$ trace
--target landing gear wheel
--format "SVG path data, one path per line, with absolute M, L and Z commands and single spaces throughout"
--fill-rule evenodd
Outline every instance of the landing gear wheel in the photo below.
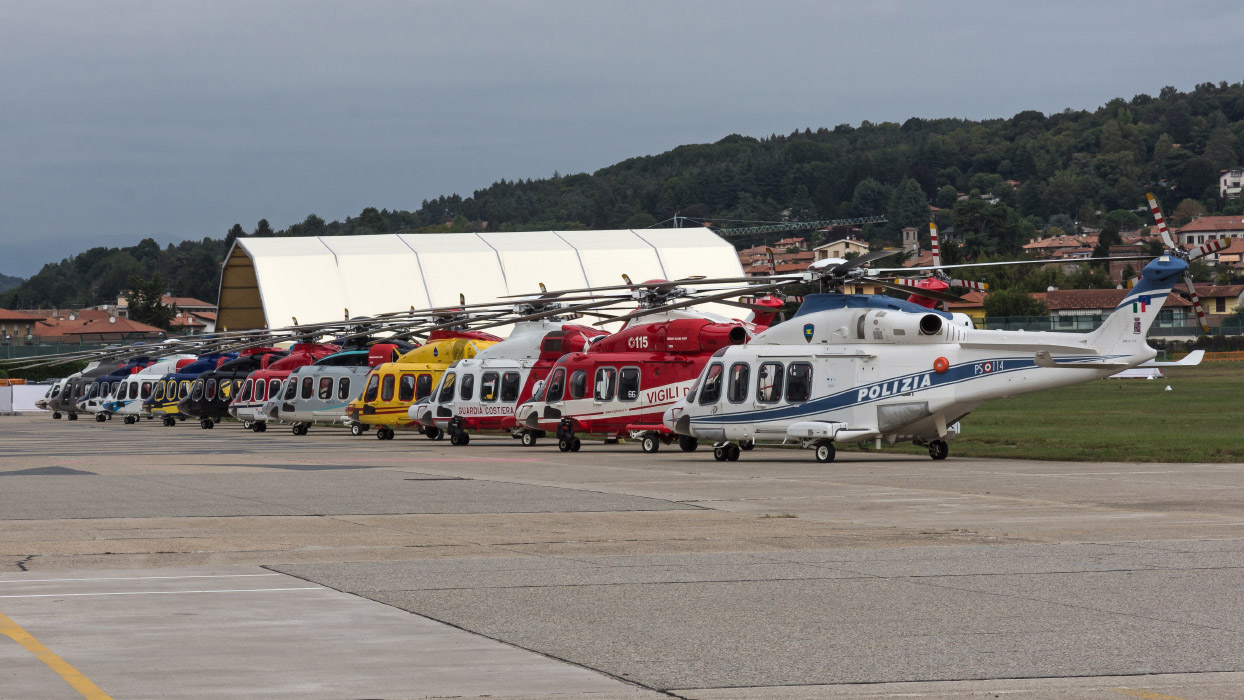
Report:
M 836 450 L 833 444 L 828 442 L 822 442 L 815 445 L 815 455 L 818 463 L 829 463 L 834 461 L 836 454 Z
M 112 419 L 112 415 L 111 413 L 107 413 L 103 415 L 105 415 L 105 419 L 110 421 Z
M 528 432 L 524 432 L 521 436 L 521 444 L 525 447 L 531 447 L 536 445 L 537 439 L 534 433 Z
M 752 451 L 755 447 L 755 442 L 751 440 L 739 442 L 740 449 L 744 451 Z
M 649 454 L 658 452 L 660 445 L 660 441 L 656 435 L 652 433 L 645 433 L 641 438 L 641 447 L 643 452 Z
M 70 421 L 75 421 L 78 419 L 76 413 L 69 413 L 67 419 Z
M 251 430 L 253 427 L 253 423 L 250 421 L 243 421 L 243 425 L 244 429 Z
M 457 446 L 461 445 L 461 434 L 457 433 L 450 434 L 450 444 L 453 446 Z
M 570 440 L 570 451 L 575 452 L 579 452 L 582 444 L 579 438 L 575 437 Z
M 732 461 L 730 462 L 738 461 L 741 453 L 739 446 L 732 443 L 725 446 L 726 456 L 727 461 Z
M 164 427 L 176 427 L 176 419 L 171 416 L 164 417 L 162 422 Z
M 97 413 L 95 417 L 96 422 L 102 423 L 107 420 L 107 416 L 102 413 Z
M 558 447 L 559 451 L 564 452 L 570 451 L 570 442 L 566 438 L 562 438 L 558 440 Z
M 56 420 L 61 420 L 62 416 L 60 412 L 53 412 L 52 417 L 52 418 Z
M 425 434 L 429 440 L 442 440 L 444 436 L 443 431 L 438 428 L 432 427 L 426 429 Z
M 123 420 L 124 424 L 129 425 L 137 423 L 137 416 L 125 416 Z
M 209 419 L 205 418 L 200 420 L 200 425 L 201 429 L 211 429 L 214 427 L 214 423 Z
M 934 460 L 945 460 L 949 453 L 949 445 L 943 440 L 934 440 L 928 444 L 929 455 Z
M 259 433 L 266 432 L 267 427 L 266 422 L 255 422 L 252 428 L 254 432 Z
M 351 435 L 356 436 L 361 435 L 364 431 L 363 425 L 358 424 L 352 424 L 350 427 L 350 431 Z
M 679 446 L 682 451 L 687 452 L 694 452 L 698 448 L 699 442 L 697 438 L 689 436 L 683 435 L 679 437 Z
M 716 461 L 727 461 L 727 453 L 726 446 L 718 446 L 713 448 L 713 456 Z
M 388 440 L 393 439 L 394 435 L 394 431 L 387 427 L 382 427 L 377 430 L 376 436 L 378 440 Z
M 301 423 L 297 423 L 292 426 L 291 431 L 294 435 L 299 436 L 304 436 L 308 434 L 309 429 L 309 425 Z

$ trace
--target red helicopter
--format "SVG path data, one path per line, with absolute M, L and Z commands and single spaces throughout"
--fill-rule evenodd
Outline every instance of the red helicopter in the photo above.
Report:
M 710 356 L 726 346 L 745 343 L 751 335 L 770 326 L 786 299 L 769 294 L 747 303 L 730 300 L 741 292 L 737 289 L 709 295 L 687 291 L 681 284 L 706 284 L 739 280 L 690 280 L 656 281 L 627 286 L 643 308 L 630 314 L 602 321 L 596 325 L 659 315 L 659 320 L 631 325 L 614 334 L 592 342 L 586 349 L 567 352 L 549 367 L 547 378 L 531 385 L 531 399 L 520 401 L 514 417 L 525 446 L 548 433 L 555 434 L 561 451 L 577 451 L 582 446 L 578 434 L 596 435 L 611 440 L 627 436 L 639 437 L 644 451 L 651 453 L 678 437 L 681 450 L 692 451 L 699 446 L 694 438 L 674 434 L 661 423 L 663 410 L 687 394 Z M 754 316 L 750 323 L 684 310 L 709 301 L 752 309 Z M 771 291 L 772 286 L 750 287 L 748 291 Z
M 897 285 L 922 290 L 912 294 L 907 300 L 930 309 L 936 309 L 939 302 L 957 302 L 962 300 L 949 292 L 951 287 L 979 291 L 985 291 L 989 288 L 987 283 L 955 279 L 946 274 L 942 267 L 939 245 L 938 231 L 934 222 L 929 223 L 932 258 L 933 262 L 931 267 L 918 269 L 931 271 L 928 276 L 920 278 L 898 278 L 891 281 Z

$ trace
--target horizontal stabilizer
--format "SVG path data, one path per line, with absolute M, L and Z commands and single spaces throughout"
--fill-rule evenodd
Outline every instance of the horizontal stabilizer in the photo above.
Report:
M 1177 361 L 1163 362 L 1151 360 L 1137 366 L 1141 367 L 1167 367 L 1190 366 L 1195 366 L 1200 364 L 1204 356 L 1205 351 L 1197 349 L 1191 352 L 1183 358 Z
M 1056 362 L 1048 351 L 1039 351 L 1035 353 L 1035 364 L 1041 367 L 1052 368 L 1095 369 L 1108 369 L 1121 370 L 1131 366 L 1127 363 L 1091 362 L 1082 362 L 1078 361 L 1062 362 Z
M 980 350 L 1024 352 L 1028 351 L 1035 352 L 1042 350 L 1076 354 L 1080 356 L 1097 354 L 1097 350 L 1086 345 L 1058 345 L 1041 342 L 1039 336 L 1033 336 L 1030 343 L 1018 342 L 963 342 L 959 345 L 964 348 Z

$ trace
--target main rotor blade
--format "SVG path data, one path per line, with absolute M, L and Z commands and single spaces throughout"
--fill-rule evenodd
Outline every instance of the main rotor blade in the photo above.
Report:
M 887 268 L 873 268 L 869 271 L 876 273 L 929 272 L 939 269 L 943 270 L 961 268 L 1032 264 L 1070 264 L 1084 262 L 1134 260 L 1151 260 L 1159 256 L 1145 255 L 1131 255 L 1127 256 L 1097 257 L 1066 259 L 1061 260 L 1055 259 L 1000 261 L 943 265 L 939 268 L 927 267 Z
M 727 298 L 740 296 L 746 294 L 775 289 L 785 285 L 785 283 L 755 286 L 749 288 L 739 289 L 708 296 L 689 299 L 648 309 L 643 309 L 617 318 L 616 321 L 626 321 L 636 318 L 662 313 L 668 311 L 716 301 Z M 609 321 L 600 321 L 592 325 L 605 325 Z
M 959 297 L 934 290 L 912 287 L 876 280 L 869 280 L 868 283 L 888 289 L 904 293 L 945 302 L 956 303 L 964 301 Z
M 896 250 L 878 250 L 862 255 L 847 261 L 828 270 L 828 274 L 838 275 L 876 260 L 895 255 L 902 251 Z

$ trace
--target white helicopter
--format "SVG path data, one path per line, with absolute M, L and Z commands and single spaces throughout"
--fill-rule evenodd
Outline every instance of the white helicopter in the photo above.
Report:
M 715 460 L 738 460 L 740 442 L 789 441 L 814 449 L 818 463 L 835 459 L 835 443 L 911 441 L 926 447 L 933 460 L 945 459 L 949 453 L 947 440 L 959 435 L 959 421 L 986 401 L 1098 379 L 1143 364 L 1174 364 L 1152 362 L 1157 352 L 1146 343 L 1146 334 L 1176 282 L 1185 275 L 1190 257 L 1199 257 L 1199 249 L 1186 252 L 1168 239 L 1165 253 L 1145 266 L 1139 280 L 1099 328 L 1089 334 L 982 330 L 953 322 L 953 315 L 887 296 L 823 294 L 809 296 L 793 318 L 754 337 L 747 345 L 724 347 L 709 361 L 690 393 L 663 414 L 664 426 L 682 435 L 714 441 Z M 805 274 L 805 280 L 827 281 L 816 268 Z M 857 276 L 889 271 L 865 271 L 855 266 L 847 274 Z

